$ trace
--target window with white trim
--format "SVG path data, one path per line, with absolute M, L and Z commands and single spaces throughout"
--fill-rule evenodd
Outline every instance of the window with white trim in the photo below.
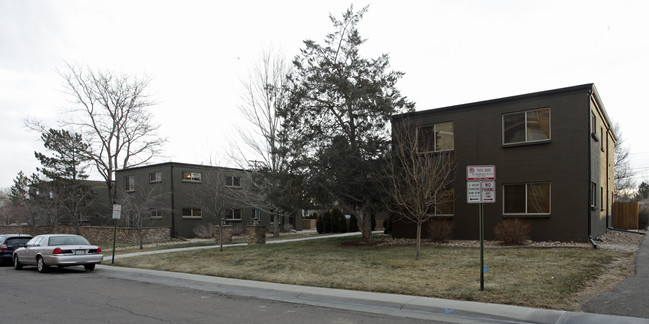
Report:
M 157 209 L 151 209 L 149 210 L 150 214 L 150 219 L 161 219 L 163 215 L 161 210 Z
M 150 183 L 154 183 L 161 182 L 161 172 L 157 171 L 153 172 L 150 172 L 149 175 L 149 181 Z
M 233 220 L 242 220 L 241 214 L 241 210 L 239 209 L 229 209 L 225 211 L 225 216 L 226 220 L 232 221 Z
M 593 209 L 594 208 L 597 206 L 597 185 L 595 182 L 591 182 L 591 187 L 590 194 L 591 192 L 590 201 L 590 205 Z
M 438 216 L 450 216 L 454 215 L 454 192 L 453 188 L 449 188 L 440 191 L 435 198 L 435 203 L 432 207 L 432 214 Z
M 241 178 L 237 176 L 226 176 L 225 179 L 225 186 L 228 187 L 240 187 L 241 185 Z
M 195 172 L 186 171 L 182 172 L 182 181 L 185 182 L 196 182 L 200 183 L 201 181 L 201 173 L 199 172 Z
M 183 208 L 182 211 L 182 217 L 185 218 L 202 218 L 202 210 L 199 208 Z
M 135 191 L 135 177 L 133 176 L 125 176 L 123 177 L 124 183 L 124 191 L 128 192 L 132 192 Z
M 503 144 L 511 144 L 537 142 L 550 140 L 551 136 L 550 117 L 550 108 L 538 109 L 506 114 L 502 114 L 503 136 Z
M 512 214 L 521 215 L 550 214 L 551 200 L 551 185 L 548 181 L 544 183 L 534 183 L 512 184 L 507 184 L 503 185 L 503 215 Z
M 438 123 L 426 126 L 420 126 L 417 130 L 417 148 L 419 153 L 438 152 L 454 150 L 454 126 L 453 122 L 444 122 L 442 123 Z

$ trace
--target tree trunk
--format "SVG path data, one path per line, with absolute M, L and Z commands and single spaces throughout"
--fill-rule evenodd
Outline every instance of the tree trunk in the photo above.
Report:
M 357 210 L 357 221 L 362 234 L 362 240 L 365 242 L 371 242 L 372 240 L 371 218 L 371 214 L 367 205 L 362 208 Z
M 143 240 L 142 229 L 140 228 L 139 227 L 137 231 L 139 240 L 139 245 L 140 249 L 143 249 Z
M 280 236 L 279 212 L 273 212 L 274 214 L 274 237 L 277 238 Z
M 416 237 L 416 260 L 420 260 L 421 240 L 421 230 L 422 226 L 421 222 L 417 222 Z

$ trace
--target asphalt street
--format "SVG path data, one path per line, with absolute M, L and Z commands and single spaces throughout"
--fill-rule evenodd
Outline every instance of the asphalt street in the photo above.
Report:
M 175 285 L 151 283 L 147 281 L 117 278 L 108 271 L 110 267 L 98 266 L 94 272 L 85 272 L 82 267 L 56 269 L 44 274 L 38 273 L 33 267 L 18 271 L 8 266 L 0 267 L 0 292 L 0 323 L 297 323 L 432 323 L 424 320 L 292 303 L 186 287 Z

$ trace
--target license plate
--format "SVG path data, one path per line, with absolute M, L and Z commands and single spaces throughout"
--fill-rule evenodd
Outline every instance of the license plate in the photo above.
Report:
M 75 254 L 85 254 L 86 251 L 84 250 L 75 250 Z

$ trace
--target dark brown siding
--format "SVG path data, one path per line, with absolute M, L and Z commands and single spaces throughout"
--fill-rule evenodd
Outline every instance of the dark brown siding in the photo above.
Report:
M 585 87 L 569 91 L 546 92 L 535 96 L 521 96 L 508 100 L 502 100 L 417 112 L 410 117 L 421 125 L 450 121 L 454 121 L 455 135 L 455 155 L 457 166 L 455 180 L 455 201 L 454 230 L 456 239 L 478 239 L 478 204 L 466 204 L 466 165 L 496 165 L 497 203 L 484 205 L 485 219 L 485 238 L 491 240 L 495 238 L 493 230 L 497 223 L 511 216 L 503 214 L 503 184 L 542 182 L 551 182 L 551 215 L 521 216 L 531 222 L 531 239 L 539 240 L 588 241 L 589 173 L 589 89 Z M 547 107 L 551 108 L 551 140 L 543 143 L 510 146 L 502 145 L 502 114 L 537 109 Z M 413 237 L 414 224 L 394 224 L 395 237 Z

